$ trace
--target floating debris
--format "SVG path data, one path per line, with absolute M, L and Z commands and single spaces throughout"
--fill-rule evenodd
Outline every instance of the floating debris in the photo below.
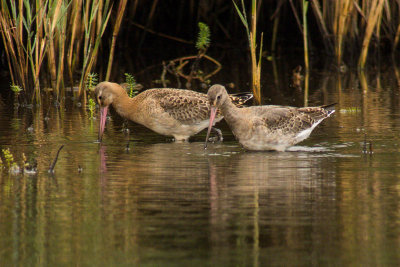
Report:
M 343 108 L 338 111 L 341 113 L 357 113 L 361 111 L 361 109 L 357 107 L 350 107 L 346 108 Z
M 54 168 L 57 162 L 59 154 L 61 150 L 64 146 L 65 145 L 61 145 L 57 152 L 56 156 L 53 162 L 50 166 L 49 170 L 47 171 L 50 173 L 54 173 Z

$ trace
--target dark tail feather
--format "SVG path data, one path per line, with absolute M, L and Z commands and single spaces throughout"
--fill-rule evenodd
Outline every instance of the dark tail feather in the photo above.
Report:
M 252 93 L 246 92 L 242 92 L 244 93 L 239 93 L 231 94 L 229 95 L 231 99 L 236 105 L 241 106 L 254 97 Z
M 320 107 L 323 108 L 326 110 L 335 110 L 335 105 L 337 105 L 337 103 L 331 103 L 333 104 L 330 104 L 326 105 Z
M 324 109 L 328 112 L 327 118 L 328 117 L 335 112 L 335 105 L 338 103 L 333 103 L 331 104 L 326 105 L 320 107 Z

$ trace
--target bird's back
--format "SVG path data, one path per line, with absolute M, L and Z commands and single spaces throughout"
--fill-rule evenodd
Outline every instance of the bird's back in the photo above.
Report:
M 193 124 L 207 119 L 209 110 L 208 100 L 204 94 L 189 90 L 164 88 L 162 89 L 151 89 L 144 92 L 143 105 L 152 107 L 152 112 L 159 115 L 164 114 L 164 116 L 178 121 L 183 124 Z
M 238 123 L 231 125 L 233 131 L 244 147 L 253 150 L 264 150 L 268 149 L 279 150 L 283 150 L 290 146 L 295 144 L 307 138 L 315 127 L 324 119 L 330 116 L 335 110 L 331 107 L 327 108 L 323 107 L 306 107 L 302 108 L 279 106 L 270 105 L 268 106 L 255 106 L 247 108 L 241 110 L 243 116 L 242 123 Z

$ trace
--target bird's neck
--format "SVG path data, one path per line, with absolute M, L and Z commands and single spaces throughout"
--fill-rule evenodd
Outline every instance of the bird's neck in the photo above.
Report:
M 240 119 L 240 109 L 234 105 L 230 99 L 229 99 L 225 101 L 225 102 L 220 108 L 225 120 L 229 123 L 231 121 L 235 121 Z
M 116 112 L 121 116 L 128 119 L 132 120 L 136 122 L 136 115 L 138 112 L 137 104 L 137 100 L 135 96 L 135 98 L 131 98 L 124 92 L 125 93 L 118 94 L 113 100 L 113 106 Z
M 226 121 L 234 135 L 239 140 L 243 138 L 243 133 L 247 133 L 249 128 L 249 119 L 246 115 L 246 109 L 248 108 L 240 108 L 236 107 L 233 103 L 227 103 L 229 104 L 223 103 L 225 104 L 221 106 L 221 111 L 224 116 L 225 121 Z

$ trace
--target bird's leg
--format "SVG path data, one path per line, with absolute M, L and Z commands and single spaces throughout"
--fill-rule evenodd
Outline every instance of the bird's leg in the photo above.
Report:
M 218 136 L 210 138 L 209 139 L 210 142 L 214 142 L 218 141 L 221 142 L 223 141 L 223 137 L 222 132 L 220 129 L 214 127 L 213 126 L 211 130 Z

